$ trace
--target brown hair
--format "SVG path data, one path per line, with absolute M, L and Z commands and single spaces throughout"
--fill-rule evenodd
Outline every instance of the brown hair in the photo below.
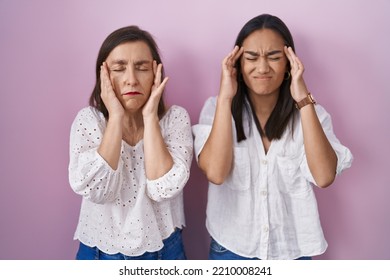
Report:
M 108 111 L 104 103 L 101 98 L 101 89 L 100 72 L 100 68 L 103 63 L 107 58 L 113 49 L 119 45 L 124 43 L 129 42 L 141 41 L 146 43 L 149 47 L 153 58 L 158 64 L 162 63 L 158 47 L 155 41 L 150 33 L 141 29 L 137 26 L 133 26 L 135 25 L 121 28 L 113 32 L 106 38 L 101 47 L 99 51 L 96 63 L 96 82 L 93 90 L 89 100 L 89 105 L 96 108 L 101 112 L 107 120 L 109 117 Z M 158 115 L 160 119 L 165 112 L 165 105 L 162 96 L 158 105 Z M 165 76 L 163 68 L 162 73 L 161 79 L 163 80 Z

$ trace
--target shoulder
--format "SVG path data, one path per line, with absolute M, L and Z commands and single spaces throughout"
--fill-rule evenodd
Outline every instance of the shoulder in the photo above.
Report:
M 167 111 L 161 120 L 161 122 L 164 126 L 168 126 L 173 124 L 182 123 L 190 125 L 190 118 L 189 114 L 186 109 L 182 107 L 177 105 L 172 105 Z
M 217 103 L 217 96 L 213 96 L 208 98 L 207 99 L 205 102 L 201 111 L 201 115 L 207 115 L 211 113 L 213 114 L 215 112 Z
M 217 100 L 217 96 L 212 96 L 208 98 L 207 98 L 204 104 L 203 109 L 212 107 L 215 108 L 216 106 Z
M 91 106 L 89 106 L 81 109 L 77 114 L 75 118 L 74 123 L 79 123 L 79 125 L 85 125 L 93 123 L 98 123 L 105 122 L 105 119 L 103 114 L 95 108 Z
M 177 105 L 174 105 L 170 107 L 167 111 L 166 115 L 188 115 L 188 113 L 186 109 L 182 107 Z
M 204 124 L 209 123 L 211 124 L 216 110 L 217 104 L 217 96 L 211 96 L 213 97 L 209 97 L 205 102 L 202 109 L 201 110 L 199 118 L 199 123 L 203 123 Z

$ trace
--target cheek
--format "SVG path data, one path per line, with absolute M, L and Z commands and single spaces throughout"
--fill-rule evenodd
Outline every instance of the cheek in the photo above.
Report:
M 153 74 L 151 75 L 146 75 L 141 78 L 144 89 L 145 90 L 149 92 L 150 92 L 151 89 L 154 83 L 154 76 Z
M 283 81 L 284 78 L 287 70 L 287 66 L 279 66 L 275 72 L 277 73 L 277 79 Z
M 249 76 L 256 68 L 254 64 L 252 63 L 251 63 L 245 62 L 247 63 L 241 63 L 241 69 L 242 75 L 245 81 Z
M 117 76 L 111 76 L 110 79 L 111 80 L 111 84 L 115 93 L 118 94 L 120 91 L 120 85 L 119 87 L 120 83 L 119 82 L 120 78 Z

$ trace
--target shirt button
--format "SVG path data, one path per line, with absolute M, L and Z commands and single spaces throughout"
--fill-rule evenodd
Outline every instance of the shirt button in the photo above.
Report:
M 269 230 L 270 229 L 266 226 L 263 228 L 264 232 L 268 232 Z
M 260 162 L 264 165 L 267 165 L 267 160 L 263 160 Z
M 267 196 L 267 191 L 262 191 L 261 194 L 263 196 Z

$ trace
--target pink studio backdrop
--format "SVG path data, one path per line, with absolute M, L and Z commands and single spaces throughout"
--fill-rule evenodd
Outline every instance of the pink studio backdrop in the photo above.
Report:
M 193 125 L 197 122 L 201 108 L 208 97 L 218 93 L 221 60 L 232 48 L 236 35 L 245 22 L 261 13 L 275 14 L 287 23 L 294 36 L 298 53 L 306 67 L 305 75 L 308 86 L 317 99 L 332 115 L 335 131 L 341 141 L 350 148 L 355 158 L 352 168 L 344 172 L 330 188 L 316 191 L 323 225 L 330 248 L 319 259 L 390 259 L 389 175 L 389 90 L 390 0 L 269 1 L 265 0 L 230 1 L 183 1 L 179 0 L 157 1 L 146 0 L 128 1 L 100 1 L 0 0 L 0 134 L 0 259 L 74 259 L 78 243 L 73 240 L 73 234 L 78 220 L 81 198 L 72 192 L 67 177 L 69 135 L 70 126 L 78 110 L 86 106 L 94 81 L 94 64 L 100 44 L 110 32 L 125 25 L 136 24 L 154 34 L 162 52 L 165 69 L 170 79 L 166 93 L 168 103 L 181 105 L 189 111 Z M 209 238 L 204 225 L 207 193 L 207 182 L 194 161 L 190 180 L 185 189 L 185 206 L 187 225 L 184 236 L 188 257 L 192 259 L 207 259 Z

